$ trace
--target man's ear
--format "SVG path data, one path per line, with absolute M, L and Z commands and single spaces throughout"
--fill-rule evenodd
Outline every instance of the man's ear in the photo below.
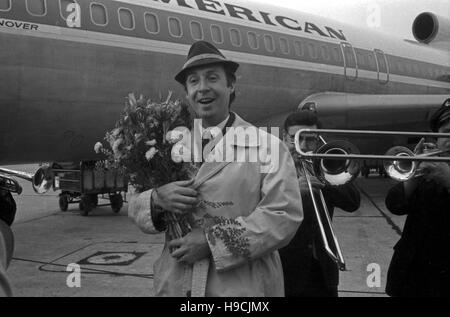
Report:
M 230 87 L 230 93 L 236 92 L 235 91 L 235 84 L 236 83 L 232 82 L 229 87 Z

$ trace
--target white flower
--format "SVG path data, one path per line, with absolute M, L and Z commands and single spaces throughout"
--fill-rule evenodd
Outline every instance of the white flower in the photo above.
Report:
M 151 146 L 152 146 L 156 145 L 157 141 L 153 139 L 153 140 L 148 141 L 147 140 L 146 145 Z
M 112 135 L 115 137 L 119 136 L 119 134 L 124 130 L 121 128 L 117 128 L 112 131 Z
M 174 144 L 182 140 L 184 136 L 184 134 L 189 133 L 189 130 L 185 127 L 179 127 L 175 129 L 167 132 L 166 137 L 166 141 L 170 143 L 170 144 Z
M 151 160 L 158 151 L 156 148 L 153 147 L 149 149 L 145 154 L 146 159 L 149 161 Z
M 129 101 L 131 106 L 134 107 L 138 106 L 137 105 L 137 101 L 135 96 L 134 93 L 129 93 L 128 96 Z
M 120 146 L 123 142 L 123 139 L 117 139 L 114 143 L 112 147 L 114 155 L 117 157 L 120 157 L 122 153 L 120 151 Z
M 172 147 L 171 153 L 171 157 L 174 162 L 177 163 L 186 162 L 190 162 L 191 156 L 191 154 L 190 149 L 185 146 L 180 144 L 176 144 L 176 145 Z
M 98 142 L 94 145 L 94 149 L 95 153 L 99 154 L 100 152 L 103 147 L 102 143 Z

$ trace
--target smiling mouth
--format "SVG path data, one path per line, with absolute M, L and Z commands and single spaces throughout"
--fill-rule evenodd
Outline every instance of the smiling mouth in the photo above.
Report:
M 199 103 L 203 105 L 208 105 L 212 103 L 215 99 L 213 98 L 202 98 L 198 100 L 198 104 Z

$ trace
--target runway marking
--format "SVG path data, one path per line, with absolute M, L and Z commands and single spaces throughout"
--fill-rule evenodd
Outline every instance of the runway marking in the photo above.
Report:
M 17 258 L 13 257 L 12 259 L 16 261 L 28 262 L 31 263 L 42 264 L 38 269 L 43 272 L 58 273 L 62 273 L 67 274 L 67 265 L 52 263 L 54 262 L 46 262 L 28 259 L 21 258 Z M 90 274 L 107 275 L 122 276 L 126 276 L 144 278 L 153 279 L 153 274 L 141 274 L 123 273 L 119 273 L 111 271 L 96 269 L 84 267 L 81 267 L 83 274 Z M 48 265 L 64 268 L 61 270 L 54 270 L 43 268 Z
M 94 265 L 110 265 L 123 266 L 127 266 L 131 264 L 137 260 L 145 254 L 145 252 L 107 252 L 99 251 L 94 254 L 77 262 L 77 264 Z
M 67 274 L 66 268 L 69 263 L 83 262 L 81 269 L 83 274 L 98 274 L 118 276 L 126 276 L 153 279 L 152 266 L 146 264 L 154 262 L 161 252 L 162 244 L 158 244 L 140 243 L 136 241 L 122 241 L 120 242 L 107 241 L 103 242 L 90 243 L 57 258 L 49 262 L 34 260 L 23 258 L 13 258 L 14 260 L 41 264 L 38 268 L 39 271 L 55 273 L 62 273 Z M 97 268 L 92 268 L 94 264 Z M 140 264 L 134 264 L 139 261 Z M 99 249 L 104 251 L 98 251 Z

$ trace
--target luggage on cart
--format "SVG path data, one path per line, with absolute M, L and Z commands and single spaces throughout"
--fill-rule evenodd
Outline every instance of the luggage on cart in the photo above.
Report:
M 78 203 L 80 211 L 83 216 L 87 216 L 95 207 L 109 205 L 116 214 L 121 210 L 124 200 L 122 193 L 126 193 L 128 185 L 127 179 L 121 170 L 99 168 L 95 166 L 95 161 L 88 162 L 74 163 L 59 163 L 53 166 L 53 170 L 55 174 L 54 189 L 56 190 L 60 189 L 59 204 L 61 211 L 67 211 L 70 204 Z M 104 199 L 106 194 L 110 204 L 103 204 L 99 205 L 98 198 L 99 193 Z

